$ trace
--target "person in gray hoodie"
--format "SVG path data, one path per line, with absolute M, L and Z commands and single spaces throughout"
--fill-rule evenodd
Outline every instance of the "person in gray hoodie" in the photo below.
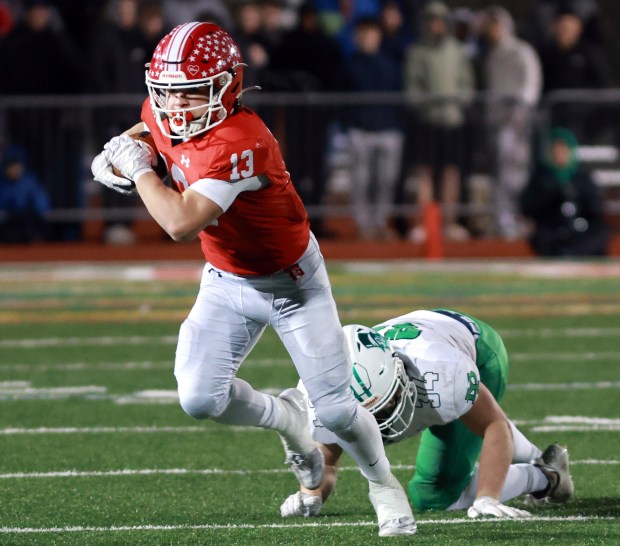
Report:
M 519 195 L 527 182 L 530 170 L 531 156 L 531 136 L 535 110 L 542 91 L 542 70 L 538 55 L 532 46 L 515 35 L 513 18 L 506 9 L 494 5 L 482 13 L 482 29 L 488 50 L 482 61 L 483 88 L 486 92 L 486 123 L 491 173 L 494 179 L 494 204 L 496 220 L 496 230 L 501 237 L 509 240 L 523 236 L 519 214 Z
M 474 77 L 472 65 L 459 41 L 452 36 L 448 22 L 450 12 L 445 3 L 433 0 L 424 7 L 424 32 L 421 40 L 409 47 L 405 54 L 404 71 L 404 88 L 411 95 L 414 118 L 414 128 L 410 144 L 418 186 L 417 191 L 417 204 L 422 209 L 431 201 L 441 202 L 444 225 L 444 235 L 449 239 L 462 240 L 468 238 L 468 232 L 456 222 L 456 211 L 461 191 L 461 177 L 460 168 L 463 159 L 464 143 L 465 106 L 474 89 Z M 424 242 L 426 238 L 425 226 L 417 225 L 409 235 L 413 242 Z

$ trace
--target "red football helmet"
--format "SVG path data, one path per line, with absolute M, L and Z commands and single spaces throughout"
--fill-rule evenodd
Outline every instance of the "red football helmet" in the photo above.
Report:
M 217 25 L 210 23 L 192 22 L 177 26 L 158 43 L 146 72 L 146 83 L 156 120 L 163 133 L 170 138 L 189 137 L 202 133 L 221 123 L 237 107 L 242 89 L 243 71 L 243 63 L 239 48 L 228 33 Z M 166 94 L 175 91 L 186 91 L 190 93 L 205 93 L 209 98 L 207 111 L 203 114 L 196 117 L 195 111 L 205 106 L 177 110 L 171 110 L 166 107 Z

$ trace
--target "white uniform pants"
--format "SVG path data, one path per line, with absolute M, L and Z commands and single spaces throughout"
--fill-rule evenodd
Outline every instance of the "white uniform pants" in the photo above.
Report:
M 175 373 L 182 408 L 190 415 L 199 418 L 218 417 L 228 406 L 231 386 L 240 366 L 260 337 L 267 324 L 275 329 L 289 353 L 323 424 L 332 431 L 345 430 L 355 418 L 357 405 L 349 388 L 351 377 L 351 367 L 326 268 L 316 240 L 311 236 L 307 250 L 297 263 L 287 270 L 269 276 L 239 276 L 219 270 L 208 263 L 204 269 L 199 293 L 194 306 L 180 330 L 175 363 Z

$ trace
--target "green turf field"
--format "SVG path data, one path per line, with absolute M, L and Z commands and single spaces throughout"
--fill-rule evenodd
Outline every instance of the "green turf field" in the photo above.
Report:
M 418 514 L 418 534 L 408 539 L 379 539 L 364 480 L 346 458 L 336 493 L 324 507 L 324 516 L 313 520 L 279 518 L 279 504 L 296 488 L 295 478 L 283 465 L 283 453 L 276 433 L 191 420 L 178 406 L 172 369 L 177 329 L 192 304 L 198 285 L 199 264 L 144 266 L 2 266 L 0 276 L 0 544 L 123 544 L 354 545 L 390 542 L 420 544 L 620 544 L 620 264 L 459 263 L 453 264 L 331 264 L 330 271 L 342 321 L 372 324 L 417 308 L 448 306 L 476 316 L 498 327 L 511 356 L 511 383 L 502 406 L 540 448 L 558 440 L 569 447 L 577 499 L 565 506 L 539 508 L 531 521 L 469 521 L 463 511 Z M 256 387 L 273 393 L 296 384 L 296 373 L 274 334 L 268 330 L 239 373 Z M 413 472 L 417 441 L 412 440 L 387 448 L 397 476 L 406 484 Z

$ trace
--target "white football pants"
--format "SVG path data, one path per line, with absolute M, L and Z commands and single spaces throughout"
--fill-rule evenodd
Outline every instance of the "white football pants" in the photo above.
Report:
M 343 447 L 355 461 L 368 479 L 381 480 L 390 472 L 376 421 L 366 410 L 357 404 L 350 389 L 352 371 L 326 268 L 316 240 L 311 236 L 308 248 L 297 264 L 281 272 L 265 276 L 240 276 L 220 270 L 207 263 L 204 269 L 199 293 L 195 304 L 180 329 L 175 362 L 175 373 L 181 405 L 185 412 L 196 418 L 213 418 L 230 424 L 260 426 L 275 429 L 270 413 L 275 410 L 271 397 L 255 391 L 246 383 L 236 378 L 237 371 L 268 325 L 275 329 L 289 353 L 319 418 L 324 426 L 344 440 Z

